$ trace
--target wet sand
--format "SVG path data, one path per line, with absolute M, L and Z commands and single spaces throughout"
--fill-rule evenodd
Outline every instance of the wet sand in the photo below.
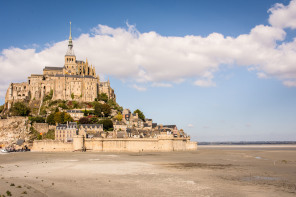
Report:
M 151 153 L 93 153 L 89 152 L 83 153 L 36 153 L 32 152 L 20 153 L 0 154 L 0 194 L 7 196 L 5 191 L 10 191 L 13 196 L 296 196 L 296 146 L 280 148 L 274 147 L 262 147 L 252 148 L 244 146 L 232 147 L 199 146 L 198 150 L 193 152 Z

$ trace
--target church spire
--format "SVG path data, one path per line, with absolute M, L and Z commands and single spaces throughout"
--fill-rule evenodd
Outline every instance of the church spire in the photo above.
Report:
M 71 29 L 71 20 L 70 23 L 70 30 L 69 41 L 69 45 L 67 46 L 73 46 L 72 42 Z
M 71 20 L 70 23 L 70 31 L 69 40 L 68 49 L 66 55 L 67 56 L 75 56 L 73 48 L 72 38 L 71 31 Z
M 71 20 L 70 22 L 70 33 L 69 40 L 72 40 L 71 31 Z

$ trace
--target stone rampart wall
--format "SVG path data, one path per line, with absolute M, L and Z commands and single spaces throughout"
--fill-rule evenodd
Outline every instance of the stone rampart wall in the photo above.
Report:
M 112 139 L 100 138 L 84 139 L 80 136 L 73 137 L 73 143 L 65 143 L 57 141 L 34 141 L 32 150 L 37 151 L 81 151 L 85 147 L 87 151 L 102 152 L 163 152 L 180 151 L 197 150 L 197 142 L 190 142 L 189 139 L 180 138 L 168 139 L 160 139 L 156 138 L 146 139 Z
M 60 141 L 48 140 L 36 140 L 33 142 L 33 146 L 31 150 L 34 151 L 43 152 L 41 151 L 48 152 L 68 152 L 73 151 L 73 145 L 71 142 L 65 143 Z

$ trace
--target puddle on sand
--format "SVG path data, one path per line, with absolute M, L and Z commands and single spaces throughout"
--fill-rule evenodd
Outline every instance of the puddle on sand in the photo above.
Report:
M 262 159 L 262 157 L 257 157 L 259 156 L 255 157 L 257 159 Z
M 281 178 L 275 177 L 271 177 L 257 176 L 254 176 L 250 177 L 243 177 L 242 180 L 245 181 L 261 180 L 268 180 L 269 181 L 278 180 Z
M 61 160 L 64 162 L 75 162 L 79 160 L 77 160 Z

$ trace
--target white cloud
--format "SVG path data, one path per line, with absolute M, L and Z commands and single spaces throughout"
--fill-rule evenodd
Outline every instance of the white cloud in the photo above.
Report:
M 264 79 L 268 78 L 266 74 L 262 72 L 258 72 L 260 73 L 257 73 L 257 77 L 260 78 Z
M 296 87 L 296 80 L 294 81 L 283 81 L 283 83 L 285 86 L 292 87 Z
M 131 86 L 133 88 L 139 91 L 146 91 L 147 88 L 140 86 L 139 86 L 135 84 Z
M 194 79 L 194 85 L 205 87 L 215 86 L 214 75 L 221 65 L 245 66 L 249 69 L 255 70 L 259 78 L 274 77 L 283 81 L 284 86 L 292 86 L 296 78 L 296 41 L 278 43 L 285 40 L 286 33 L 283 28 L 288 27 L 295 28 L 296 0 L 292 0 L 288 6 L 277 4 L 269 10 L 270 14 L 269 20 L 271 25 L 259 25 L 250 30 L 250 34 L 245 34 L 234 37 L 227 37 L 218 33 L 212 33 L 205 37 L 190 35 L 182 37 L 162 36 L 153 31 L 141 33 L 133 26 L 127 24 L 127 28 L 115 28 L 99 25 L 91 30 L 89 34 L 82 34 L 73 41 L 75 53 L 78 59 L 83 60 L 87 57 L 90 63 L 94 65 L 98 74 L 111 75 L 128 83 L 132 87 L 144 92 L 147 87 L 170 87 L 176 83 L 183 83 L 187 78 Z M 1 51 L 0 56 L 0 96 L 4 96 L 10 82 L 26 81 L 30 73 L 42 73 L 43 66 L 63 66 L 64 57 L 67 47 L 67 41 L 62 41 L 57 43 L 51 44 L 39 52 L 34 49 L 28 49 L 12 48 Z
M 210 80 L 196 80 L 194 83 L 194 85 L 202 87 L 214 87 L 217 85 L 215 83 Z
M 275 4 L 275 5 L 267 11 L 271 13 L 271 14 L 269 18 L 269 23 L 273 26 L 283 28 L 290 28 L 295 29 L 296 27 L 296 0 L 292 0 L 289 5 L 286 6 L 280 3 Z
M 172 87 L 172 84 L 168 83 L 155 83 L 155 82 L 150 85 L 153 87 Z
M 188 124 L 187 127 L 192 128 L 195 126 L 192 124 Z

